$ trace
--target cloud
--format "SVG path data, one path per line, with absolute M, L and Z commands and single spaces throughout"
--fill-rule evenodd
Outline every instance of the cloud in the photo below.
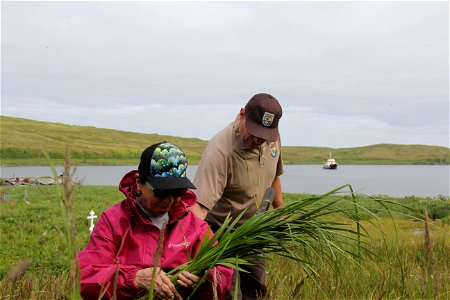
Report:
M 381 143 L 431 144 L 448 146 L 449 126 L 449 39 L 448 2 L 167 2 L 38 2 L 2 2 L 2 114 L 34 119 L 134 131 L 196 137 L 207 139 L 231 121 L 252 95 L 259 92 L 269 92 L 279 99 L 285 110 L 281 124 L 284 144 L 340 147 Z

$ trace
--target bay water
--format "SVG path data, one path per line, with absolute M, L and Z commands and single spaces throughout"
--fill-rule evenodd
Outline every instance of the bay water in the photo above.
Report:
M 285 172 L 281 178 L 283 192 L 292 193 L 322 194 L 345 184 L 351 184 L 355 192 L 370 195 L 385 195 L 393 197 L 400 197 L 411 196 L 424 197 L 449 196 L 450 176 L 450 165 L 340 165 L 337 170 L 324 170 L 321 165 L 285 165 Z M 137 166 L 77 166 L 74 177 L 85 185 L 98 185 L 117 186 L 123 175 L 129 171 L 137 168 Z M 0 177 L 4 178 L 27 177 L 53 176 L 51 168 L 47 166 L 20 166 L 15 167 L 0 167 Z M 187 176 L 192 180 L 197 169 L 197 165 L 189 165 Z M 62 174 L 63 166 L 56 166 L 57 174 Z

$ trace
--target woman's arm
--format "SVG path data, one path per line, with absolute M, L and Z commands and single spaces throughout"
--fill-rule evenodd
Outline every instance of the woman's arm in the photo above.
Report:
M 133 265 L 123 265 L 116 256 L 116 252 L 121 246 L 115 244 L 113 234 L 113 227 L 105 214 L 102 214 L 92 233 L 87 247 L 79 253 L 78 257 L 80 270 L 80 275 L 81 295 L 85 298 L 99 298 L 102 294 L 105 299 L 111 298 L 115 294 L 119 297 L 132 297 L 144 292 L 145 290 L 137 286 L 134 281 L 136 274 L 140 268 Z M 122 243 L 125 242 L 126 234 L 121 239 Z

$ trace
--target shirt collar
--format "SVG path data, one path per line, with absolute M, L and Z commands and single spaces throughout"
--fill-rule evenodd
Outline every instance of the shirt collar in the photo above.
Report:
M 233 123 L 233 127 L 234 133 L 236 140 L 236 142 L 238 149 L 242 150 L 246 150 L 246 148 L 240 135 L 240 131 L 239 130 L 240 126 L 239 115 L 236 120 Z

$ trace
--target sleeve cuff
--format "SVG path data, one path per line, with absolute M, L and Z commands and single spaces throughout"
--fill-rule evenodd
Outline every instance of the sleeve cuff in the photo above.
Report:
M 140 269 L 136 268 L 132 268 L 134 269 L 130 269 L 128 273 L 125 276 L 126 285 L 132 290 L 138 291 L 142 291 L 145 289 L 140 288 L 136 285 L 134 280 L 137 272 Z

